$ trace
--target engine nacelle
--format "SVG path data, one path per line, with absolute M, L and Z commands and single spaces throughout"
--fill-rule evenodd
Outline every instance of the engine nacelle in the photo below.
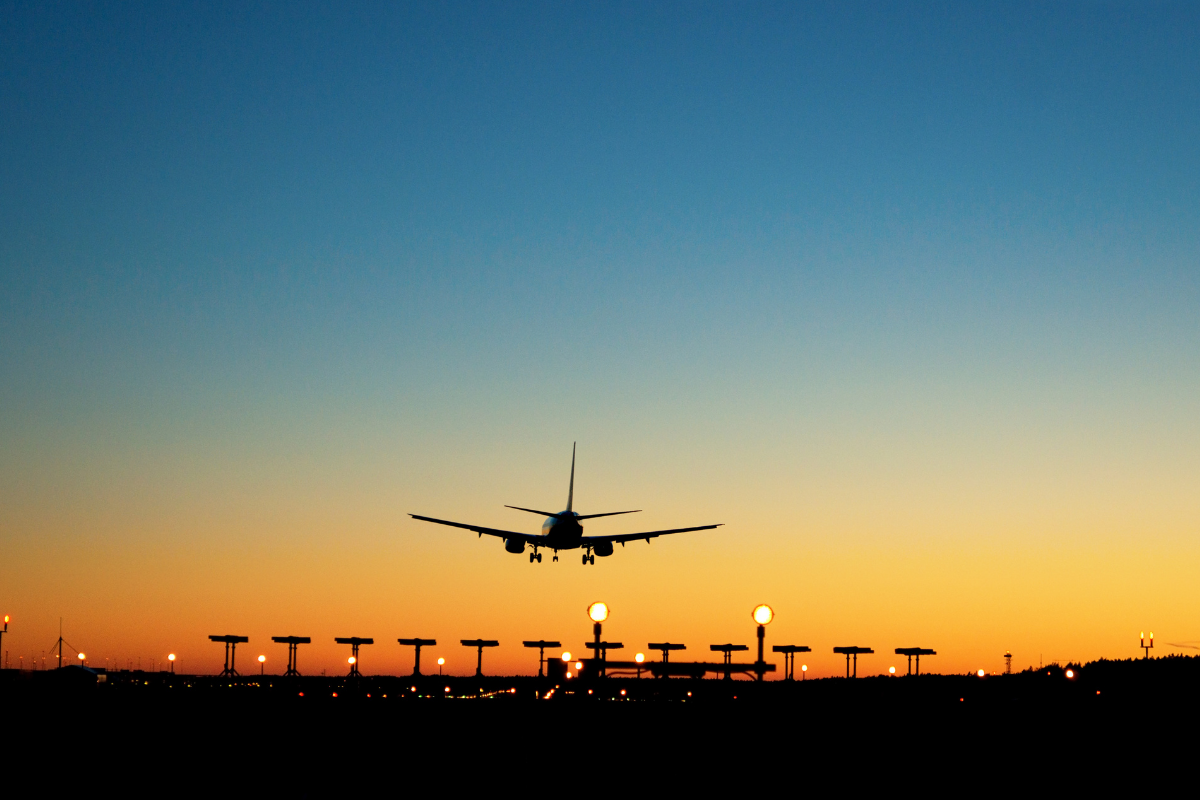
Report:
M 505 548 L 507 552 L 517 554 L 522 553 L 525 548 L 525 540 L 513 537 L 505 540 Z
M 609 541 L 603 541 L 597 543 L 593 548 L 595 555 L 602 557 L 607 557 L 612 555 L 614 551 L 613 543 Z

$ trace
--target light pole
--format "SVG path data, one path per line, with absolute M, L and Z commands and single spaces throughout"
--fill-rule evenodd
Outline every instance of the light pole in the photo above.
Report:
M 257 659 L 260 664 L 260 678 L 265 674 L 265 663 L 266 659 L 265 655 L 260 655 Z
M 76 655 L 79 661 L 79 666 L 83 668 L 86 657 L 84 653 L 82 651 Z
M 439 676 L 443 675 L 442 674 L 443 668 L 445 662 L 445 658 L 439 657 L 437 661 L 439 668 Z
M 753 609 L 752 616 L 758 625 L 757 632 L 757 661 L 755 665 L 756 681 L 760 682 L 764 680 L 765 669 L 764 652 L 765 626 L 773 620 L 773 611 L 767 604 L 762 604 Z
M 3 621 L 3 628 L 0 632 L 0 650 L 2 650 L 2 644 L 3 634 L 7 633 L 8 625 L 10 620 L 10 616 L 6 614 Z
M 173 652 L 168 655 L 168 660 L 170 663 L 170 670 L 172 675 L 175 674 L 175 666 L 176 656 Z
M 1148 659 L 1149 650 L 1154 647 L 1153 632 L 1150 632 L 1149 637 L 1149 642 L 1147 645 L 1147 640 L 1144 633 L 1141 634 L 1141 641 L 1140 646 L 1144 651 L 1144 659 Z
M 641 665 L 644 661 L 645 657 L 644 654 L 639 652 L 635 656 L 635 661 L 638 665 L 637 670 L 637 678 L 640 679 L 641 675 Z
M 586 645 L 589 649 L 594 649 L 598 677 L 606 677 L 606 657 L 608 649 L 623 649 L 623 643 L 611 643 L 602 641 L 602 622 L 607 619 L 609 612 L 608 606 L 601 601 L 590 604 L 587 610 L 588 616 L 594 623 L 593 629 L 594 641 Z
M 808 670 L 808 666 L 804 663 L 801 667 L 802 675 L 802 681 L 806 679 L 806 674 Z

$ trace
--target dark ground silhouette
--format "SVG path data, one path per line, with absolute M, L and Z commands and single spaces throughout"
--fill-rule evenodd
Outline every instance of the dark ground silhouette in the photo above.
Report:
M 1197 742 L 1195 715 L 1200 697 L 1200 657 L 1171 657 L 1148 660 L 1104 661 L 1066 667 L 1056 665 L 1007 676 L 933 675 L 783 682 L 619 678 L 563 684 L 545 701 L 552 684 L 535 678 L 264 678 L 229 679 L 136 672 L 111 673 L 98 685 L 80 671 L 0 674 L 8 786 L 20 785 L 21 768 L 54 756 L 71 777 L 148 788 L 163 775 L 174 784 L 206 781 L 202 775 L 228 775 L 240 794 L 256 785 L 305 797 L 321 793 L 351 773 L 373 781 L 428 780 L 429 790 L 510 785 L 610 786 L 614 792 L 670 787 L 700 791 L 748 786 L 813 790 L 840 785 L 901 784 L 962 789 L 998 785 L 1069 789 L 1117 784 L 1144 768 L 1162 775 L 1166 764 L 1188 771 Z

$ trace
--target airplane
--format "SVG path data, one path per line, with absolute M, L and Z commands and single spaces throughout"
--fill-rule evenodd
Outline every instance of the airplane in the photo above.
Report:
M 594 565 L 596 556 L 607 557 L 614 553 L 614 544 L 644 539 L 648 544 L 651 538 L 670 534 L 715 529 L 723 524 L 625 534 L 598 536 L 584 536 L 580 521 L 595 518 L 633 513 L 641 510 L 580 515 L 572 510 L 575 461 L 575 448 L 573 444 L 570 482 L 566 510 L 554 513 L 513 506 L 504 506 L 512 509 L 545 516 L 540 535 L 509 531 L 410 514 L 413 519 L 475 531 L 480 537 L 485 534 L 503 539 L 506 551 L 516 554 L 523 553 L 527 545 L 532 545 L 529 562 L 542 562 L 542 554 L 538 553 L 539 548 L 554 550 L 553 561 L 557 562 L 559 550 L 583 549 L 582 563 Z

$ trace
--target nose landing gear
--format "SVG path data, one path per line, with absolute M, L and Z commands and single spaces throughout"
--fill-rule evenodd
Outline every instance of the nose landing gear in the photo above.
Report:
M 591 564 L 594 565 L 595 561 L 595 556 L 586 554 L 582 558 L 582 564 L 585 565 Z

